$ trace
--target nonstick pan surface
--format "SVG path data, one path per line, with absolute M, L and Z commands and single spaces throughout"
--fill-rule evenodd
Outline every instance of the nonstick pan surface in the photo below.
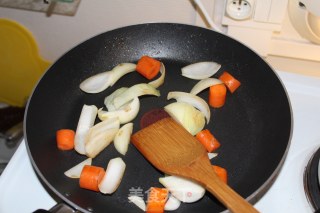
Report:
M 124 177 L 117 191 L 111 195 L 105 195 L 80 188 L 77 179 L 67 178 L 63 172 L 87 158 L 72 151 L 61 151 L 57 149 L 55 139 L 56 130 L 64 128 L 76 129 L 79 116 L 83 105 L 95 104 L 98 108 L 103 107 L 104 98 L 118 88 L 130 86 L 148 81 L 136 72 L 131 73 L 123 77 L 113 86 L 98 94 L 86 94 L 79 89 L 79 84 L 85 79 L 95 74 L 111 69 L 118 64 L 124 62 L 136 62 L 143 55 L 149 55 L 162 61 L 167 69 L 165 83 L 159 88 L 162 95 L 158 98 L 150 96 L 141 97 L 141 107 L 138 115 L 134 121 L 134 133 L 140 129 L 140 120 L 143 114 L 155 108 L 161 108 L 174 101 L 166 101 L 168 91 L 190 91 L 196 81 L 181 76 L 181 67 L 193 63 L 203 61 L 215 61 L 223 66 L 213 77 L 218 77 L 226 69 L 243 84 L 234 94 L 228 93 L 225 106 L 218 109 L 211 108 L 211 122 L 205 127 L 211 130 L 221 143 L 217 157 L 210 161 L 214 164 L 226 168 L 228 172 L 228 184 L 239 194 L 253 203 L 265 192 L 276 177 L 283 163 L 289 147 L 292 128 L 292 119 L 290 103 L 286 92 L 278 77 L 269 65 L 254 52 L 242 44 L 226 36 L 210 30 L 198 27 L 178 24 L 156 23 L 130 26 L 113 30 L 96 36 L 78 45 L 65 54 L 51 66 L 38 83 L 28 103 L 25 118 L 25 137 L 28 151 L 35 170 L 44 184 L 64 201 L 76 209 L 86 212 L 140 212 L 138 208 L 128 201 L 128 196 L 134 194 L 147 197 L 148 189 L 153 186 L 162 187 L 158 180 L 163 174 L 156 169 L 131 145 L 126 155 L 122 157 L 111 144 L 93 160 L 93 165 L 105 167 L 110 159 L 121 156 L 127 165 Z M 219 212 L 226 209 L 208 192 L 200 201 L 190 204 L 182 204 L 176 212 Z M 207 101 L 208 91 L 204 91 L 199 95 Z

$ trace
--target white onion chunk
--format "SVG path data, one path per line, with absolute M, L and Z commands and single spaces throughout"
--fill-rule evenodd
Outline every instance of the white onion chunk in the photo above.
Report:
M 182 68 L 181 71 L 183 76 L 191 79 L 198 80 L 199 80 L 211 77 L 213 75 L 221 68 L 221 65 L 215 62 L 212 62 L 206 61 L 204 62 L 200 62 L 188 65 Z

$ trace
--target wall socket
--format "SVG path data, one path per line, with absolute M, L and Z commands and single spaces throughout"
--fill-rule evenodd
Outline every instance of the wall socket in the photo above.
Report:
M 75 16 L 76 12 L 81 0 L 54 0 L 56 1 L 54 7 L 50 9 L 50 6 L 51 5 L 53 0 L 0 0 L 0 7 L 6 7 L 11 8 L 28 10 L 42 12 L 47 13 L 49 9 L 53 11 L 50 12 L 53 14 L 57 14 L 71 16 Z
M 226 14 L 231 18 L 237 20 L 243 20 L 248 19 L 252 16 L 253 12 L 254 5 L 254 0 L 228 0 L 226 4 Z

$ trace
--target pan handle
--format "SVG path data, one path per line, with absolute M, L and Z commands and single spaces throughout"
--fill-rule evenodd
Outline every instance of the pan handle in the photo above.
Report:
M 58 203 L 49 210 L 39 209 L 33 212 L 34 213 L 81 213 L 77 210 L 75 210 L 71 208 L 71 207 L 64 203 Z

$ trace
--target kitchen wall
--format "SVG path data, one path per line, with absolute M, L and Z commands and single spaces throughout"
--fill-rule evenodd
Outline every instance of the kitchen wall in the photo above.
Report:
M 162 0 L 158 1 L 150 0 L 82 0 L 75 16 L 53 15 L 47 18 L 45 13 L 0 7 L 0 18 L 8 18 L 17 21 L 29 29 L 33 34 L 39 46 L 40 52 L 43 57 L 48 60 L 53 61 L 57 60 L 63 53 L 79 43 L 93 36 L 106 31 L 123 26 L 148 22 L 173 22 L 189 24 L 196 24 L 202 26 L 206 26 L 197 13 L 191 1 L 187 0 Z M 203 4 L 212 4 L 211 0 L 204 0 Z
M 46 59 L 53 62 L 72 47 L 83 41 L 100 33 L 116 28 L 128 25 L 150 22 L 175 22 L 196 25 L 204 27 L 208 27 L 192 3 L 192 0 L 82 0 L 75 16 L 66 16 L 54 14 L 48 18 L 45 13 L 30 11 L 0 7 L 0 17 L 12 19 L 17 21 L 29 29 L 33 34 L 39 46 L 40 54 Z M 301 73 L 314 76 L 320 76 L 320 62 L 308 61 L 282 57 L 269 56 L 265 59 L 276 69 L 286 71 Z M 215 0 L 202 0 L 211 17 L 215 19 L 214 6 Z

